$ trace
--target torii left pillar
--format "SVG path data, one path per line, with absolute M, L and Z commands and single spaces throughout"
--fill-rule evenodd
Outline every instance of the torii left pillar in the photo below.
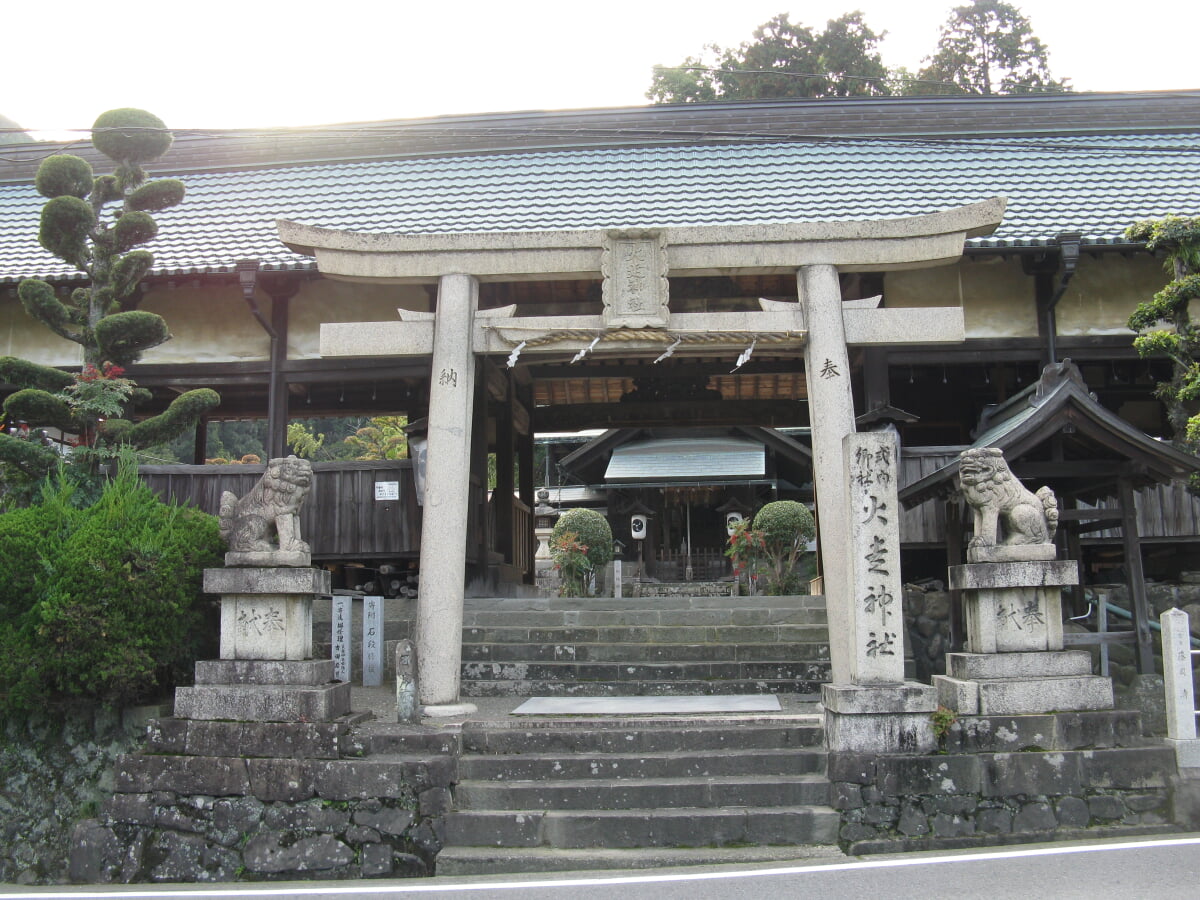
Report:
M 475 705 L 459 701 L 466 550 L 465 539 L 470 502 L 469 473 L 475 369 L 472 326 L 478 306 L 478 281 L 470 275 L 454 274 L 440 277 L 434 328 L 429 403 L 425 487 L 420 558 L 421 585 L 417 602 L 416 635 L 421 652 L 418 656 L 418 682 L 425 716 L 451 716 L 475 711 Z

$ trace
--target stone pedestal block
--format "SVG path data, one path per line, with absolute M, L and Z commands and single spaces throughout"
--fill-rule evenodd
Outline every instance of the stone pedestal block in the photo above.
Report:
M 333 660 L 272 661 L 265 660 L 220 660 L 197 661 L 195 665 L 195 684 L 260 684 L 321 685 L 335 681 Z
M 351 687 L 348 681 L 318 685 L 290 684 L 201 684 L 176 689 L 175 716 L 182 719 L 219 720 L 251 722 L 330 722 L 350 712 Z
M 949 571 L 950 588 L 964 591 L 964 615 L 967 647 L 973 653 L 983 654 L 1019 651 L 1057 651 L 1063 648 L 1061 597 L 1061 587 L 1078 584 L 1078 570 L 1075 561 L 1044 560 L 1038 561 L 978 563 L 952 567 Z
M 303 660 L 312 656 L 312 595 L 276 594 L 251 595 L 241 594 L 225 594 L 221 600 L 220 654 L 222 659 L 259 660 Z
M 937 693 L 933 687 L 915 682 L 905 682 L 892 685 L 874 685 L 826 684 L 822 686 L 822 698 L 826 744 L 831 752 L 862 752 L 880 754 L 918 754 L 931 752 L 936 746 L 931 717 L 937 705 Z
M 204 571 L 203 584 L 205 592 L 216 594 L 294 594 L 327 595 L 331 593 L 331 575 L 327 570 L 308 568 L 263 567 L 241 568 L 211 568 Z
M 1106 710 L 1114 707 L 1111 679 L 1090 675 L 1090 658 L 1086 651 L 977 654 L 971 653 L 948 654 L 948 676 L 933 676 L 938 703 L 963 715 L 1016 715 L 1039 714 L 1061 711 Z
M 263 660 L 305 660 L 312 656 L 312 603 L 314 596 L 330 593 L 329 571 L 307 568 L 277 568 L 250 567 L 246 568 L 205 569 L 204 588 L 207 592 L 222 594 L 220 655 L 222 659 Z

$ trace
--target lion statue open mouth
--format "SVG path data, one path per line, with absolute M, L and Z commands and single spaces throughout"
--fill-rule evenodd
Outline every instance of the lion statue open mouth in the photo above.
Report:
M 233 553 L 271 552 L 275 550 L 298 553 L 308 553 L 310 548 L 300 537 L 299 510 L 311 487 L 313 475 L 311 463 L 307 460 L 291 456 L 270 460 L 265 473 L 252 490 L 240 500 L 230 491 L 223 492 L 220 503 L 220 533 Z
M 1011 471 L 1000 449 L 993 448 L 977 448 L 962 451 L 958 477 L 961 493 L 973 510 L 974 535 L 969 546 L 975 550 L 999 546 L 1046 545 L 1052 543 L 1059 517 L 1057 501 L 1052 490 L 1045 485 L 1035 493 L 1024 487 Z

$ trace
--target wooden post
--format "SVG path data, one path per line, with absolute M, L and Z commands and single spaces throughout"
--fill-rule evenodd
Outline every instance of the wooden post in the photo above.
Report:
M 282 290 L 270 290 L 272 304 L 271 319 L 274 332 L 271 342 L 270 379 L 268 395 L 268 419 L 267 448 L 268 459 L 285 456 L 289 397 L 282 369 L 287 358 L 288 327 L 290 298 L 297 292 L 297 286 L 289 284 Z
M 1131 600 L 1137 642 L 1136 647 L 1137 667 L 1139 674 L 1154 674 L 1154 650 L 1149 625 L 1150 619 L 1135 503 L 1135 497 L 1130 477 L 1121 477 L 1118 482 L 1122 520 L 1123 543 L 1126 565 L 1128 593 Z
M 200 417 L 195 426 L 193 458 L 193 464 L 198 465 L 204 465 L 207 457 L 207 429 L 209 421 L 209 417 L 206 415 Z
M 513 533 L 514 495 L 515 482 L 514 469 L 513 389 L 510 382 L 503 402 L 495 406 L 495 430 L 496 486 L 492 496 L 492 501 L 495 512 L 495 549 L 503 556 L 504 562 L 515 566 L 520 564 L 512 555 L 516 544 Z

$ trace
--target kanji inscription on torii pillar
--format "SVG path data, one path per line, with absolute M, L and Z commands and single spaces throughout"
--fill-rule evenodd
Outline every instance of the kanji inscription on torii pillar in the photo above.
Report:
M 846 479 L 850 489 L 850 542 L 848 563 L 853 629 L 851 663 L 853 681 L 858 684 L 894 684 L 903 682 L 904 634 L 900 570 L 897 489 L 898 452 L 895 435 L 887 431 L 848 435 L 845 444 Z

